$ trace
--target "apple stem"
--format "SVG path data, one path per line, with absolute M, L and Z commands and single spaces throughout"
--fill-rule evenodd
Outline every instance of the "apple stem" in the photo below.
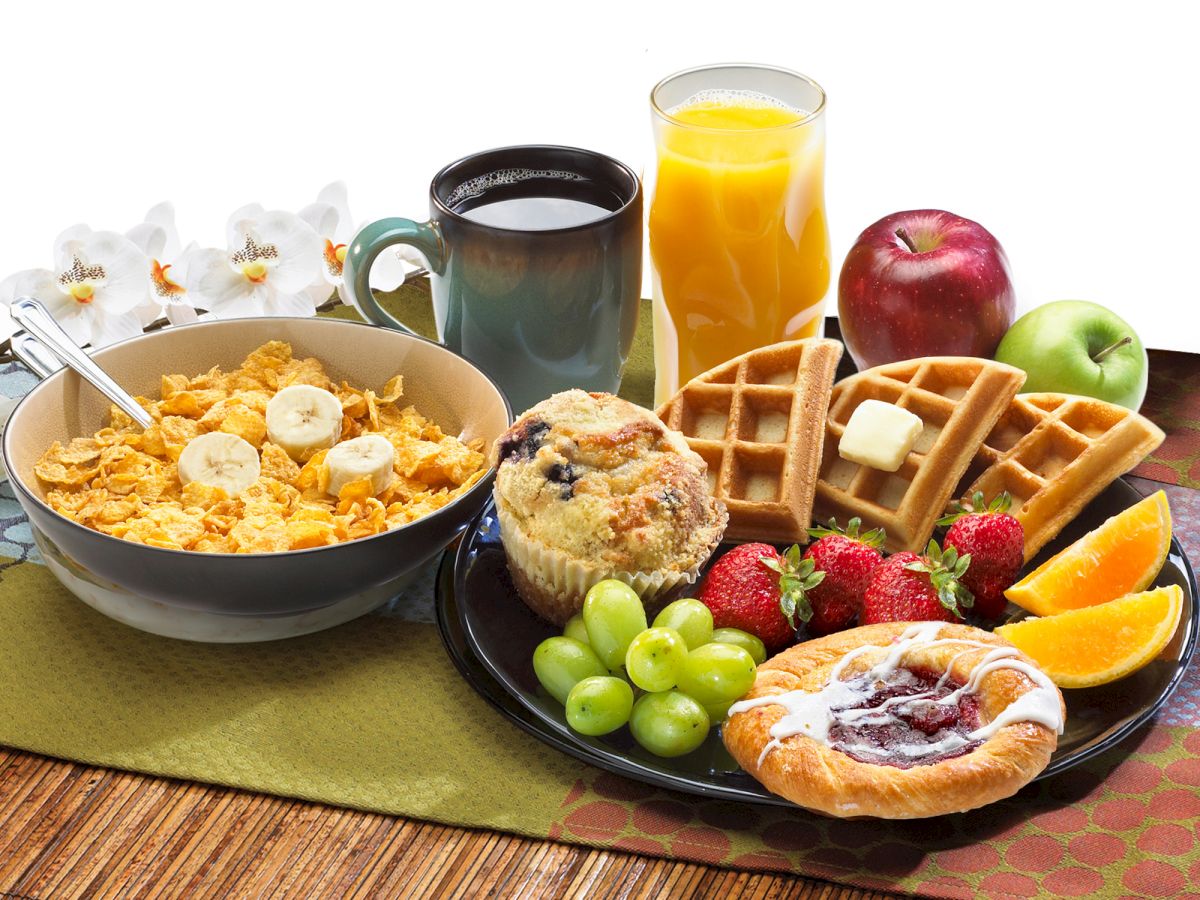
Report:
M 1092 361 L 1098 364 L 1110 354 L 1116 350 L 1132 343 L 1132 337 L 1127 335 L 1119 340 L 1104 348 L 1092 356 Z
M 911 252 L 915 254 L 919 252 L 907 231 L 904 227 L 898 227 L 895 232 L 896 236 L 906 245 Z

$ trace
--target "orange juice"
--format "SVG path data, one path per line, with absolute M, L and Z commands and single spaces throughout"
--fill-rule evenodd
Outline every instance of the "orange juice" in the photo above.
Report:
M 830 279 L 829 241 L 824 206 L 824 118 L 748 90 L 699 92 L 656 117 L 657 168 L 649 214 L 650 249 L 653 268 L 656 381 L 656 404 L 665 402 L 682 383 L 724 361 L 758 346 L 817 334 Z

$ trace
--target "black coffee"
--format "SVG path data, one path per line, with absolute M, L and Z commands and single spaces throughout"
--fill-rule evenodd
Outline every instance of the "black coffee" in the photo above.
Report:
M 568 171 L 549 169 L 521 169 L 499 169 L 468 180 L 451 192 L 447 205 L 464 218 L 487 226 L 520 231 L 543 231 L 575 227 L 603 219 L 623 205 L 623 199 L 590 178 Z
M 566 228 L 593 222 L 610 214 L 611 210 L 584 201 L 558 197 L 522 197 L 499 200 L 459 212 L 467 219 L 485 225 L 507 229 L 536 231 Z

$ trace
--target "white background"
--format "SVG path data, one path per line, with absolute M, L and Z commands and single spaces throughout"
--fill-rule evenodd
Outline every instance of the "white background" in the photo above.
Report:
M 0 101 L 5 129 L 0 177 L 0 277 L 22 268 L 50 265 L 51 242 L 59 230 L 77 221 L 123 231 L 159 200 L 174 200 L 183 239 L 220 246 L 227 214 L 248 201 L 298 211 L 328 181 L 344 179 L 358 221 L 390 214 L 423 216 L 428 179 L 441 164 L 478 149 L 511 143 L 552 142 L 598 148 L 641 168 L 651 155 L 647 92 L 666 73 L 705 62 L 758 61 L 799 69 L 828 90 L 828 201 L 836 269 L 857 233 L 885 213 L 922 206 L 946 208 L 984 223 L 1005 245 L 1014 267 L 1022 310 L 1052 299 L 1085 297 L 1124 314 L 1149 345 L 1200 351 L 1200 292 L 1196 277 L 1200 200 L 1200 16 L 1182 5 L 1008 2 L 979 4 L 900 0 L 883 3 L 626 3 L 261 3 L 203 0 L 191 3 L 23 2 L 6 6 L 0 50 Z

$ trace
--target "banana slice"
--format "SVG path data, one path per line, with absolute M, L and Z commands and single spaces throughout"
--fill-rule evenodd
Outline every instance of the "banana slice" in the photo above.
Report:
M 394 447 L 388 439 L 378 434 L 366 434 L 359 437 L 340 442 L 327 453 L 324 459 L 329 474 L 328 493 L 336 497 L 342 488 L 350 482 L 366 478 L 371 480 L 373 494 L 377 495 L 386 489 L 394 480 Z
M 179 477 L 182 484 L 197 482 L 223 489 L 231 497 L 235 497 L 255 483 L 260 476 L 260 462 L 258 451 L 247 441 L 236 435 L 223 432 L 210 432 L 196 437 L 189 441 L 181 453 L 177 465 Z
M 328 391 L 309 385 L 293 385 L 280 390 L 268 403 L 266 409 L 266 423 L 269 440 L 280 446 L 294 459 L 302 462 L 318 450 L 333 447 L 340 437 L 342 425 L 342 407 L 338 398 Z

